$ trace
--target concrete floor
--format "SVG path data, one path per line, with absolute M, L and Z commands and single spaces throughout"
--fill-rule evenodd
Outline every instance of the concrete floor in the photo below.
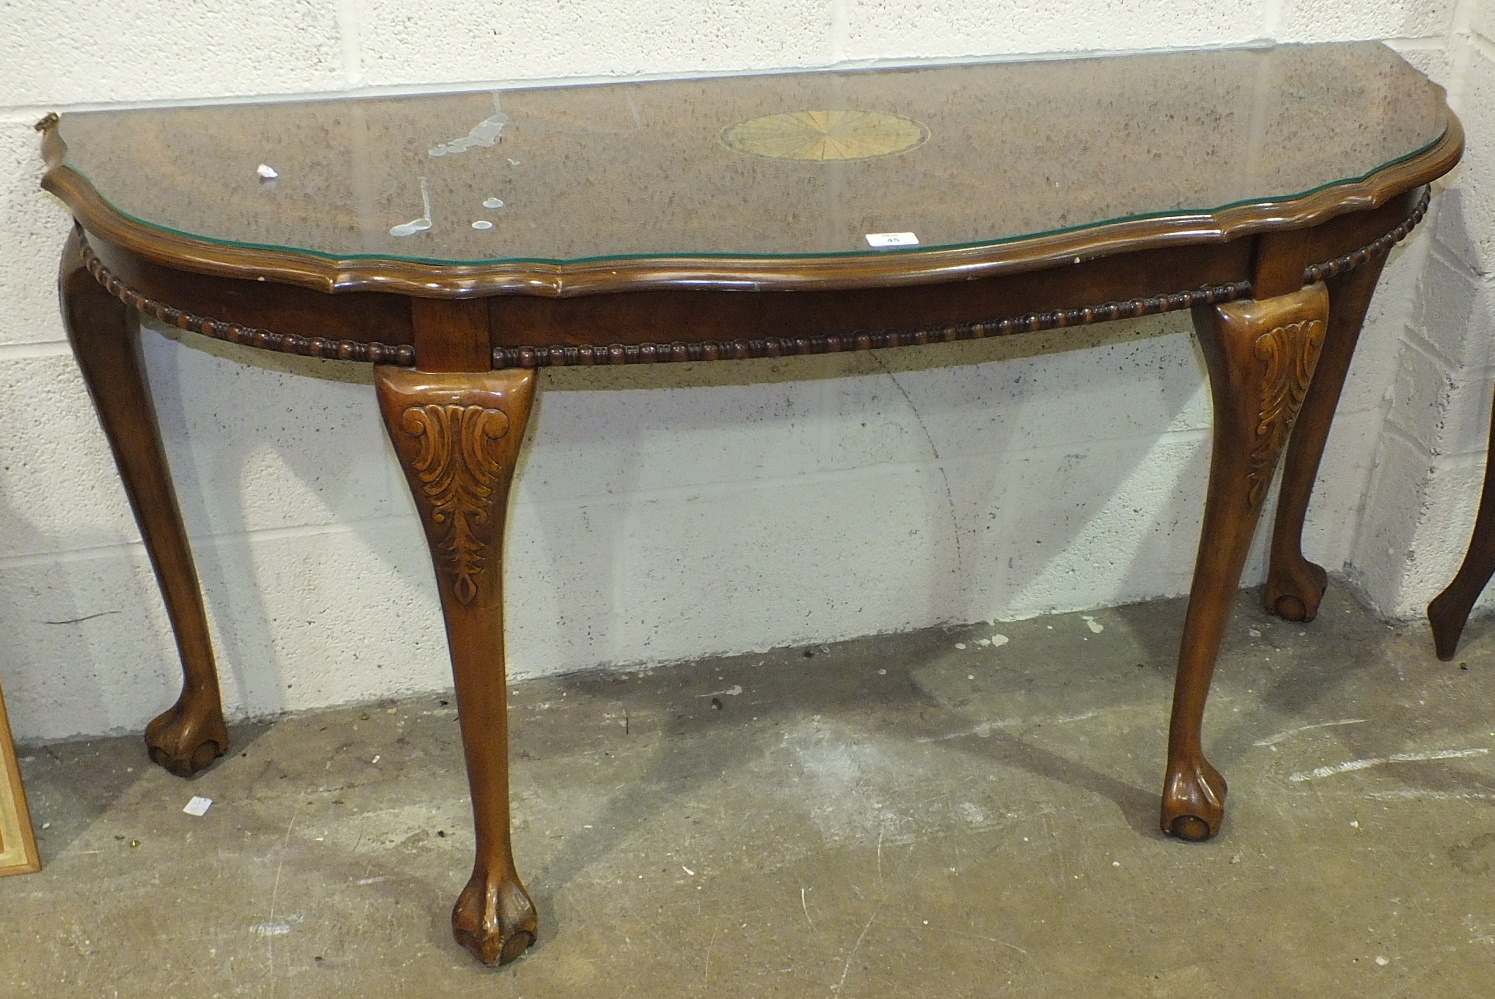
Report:
M 0 882 L 0 996 L 64 996 L 903 996 L 1470 996 L 1495 992 L 1495 622 L 1471 624 L 1458 662 L 1437 663 L 1425 628 L 1392 629 L 1373 620 L 1334 587 L 1318 622 L 1304 627 L 1265 617 L 1244 594 L 1223 653 L 1207 726 L 1209 755 L 1232 784 L 1225 832 L 1202 846 L 1165 840 L 1155 827 L 1166 718 L 1181 600 L 1006 624 L 926 632 L 664 668 L 641 675 L 589 675 L 517 684 L 514 707 L 516 855 L 543 918 L 539 945 L 503 970 L 478 967 L 450 939 L 447 912 L 468 871 L 471 839 L 454 712 L 447 696 L 315 712 L 234 729 L 234 754 L 189 783 L 149 766 L 137 737 L 30 748 L 24 768 L 46 870 Z M 193 794 L 215 802 L 200 819 L 180 810 Z

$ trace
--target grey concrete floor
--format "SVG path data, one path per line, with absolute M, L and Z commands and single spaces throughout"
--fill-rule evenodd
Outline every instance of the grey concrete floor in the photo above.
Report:
M 1436 662 L 1425 629 L 1378 624 L 1334 587 L 1318 622 L 1301 627 L 1266 617 L 1244 593 L 1223 652 L 1207 723 L 1209 757 L 1230 779 L 1229 817 L 1221 837 L 1199 846 L 1164 839 L 1155 826 L 1180 600 L 990 626 L 943 629 L 614 675 L 588 675 L 516 684 L 513 701 L 516 854 L 543 918 L 539 945 L 506 969 L 482 969 L 450 940 L 447 913 L 469 869 L 471 838 L 455 718 L 449 695 L 314 712 L 236 728 L 234 753 L 190 783 L 149 766 L 137 737 L 29 748 L 24 768 L 46 870 L 0 881 L 0 996 L 932 996 L 1474 996 L 1495 993 L 1495 623 L 1475 621 L 1454 664 Z M 214 799 L 202 818 L 181 812 L 193 794 Z

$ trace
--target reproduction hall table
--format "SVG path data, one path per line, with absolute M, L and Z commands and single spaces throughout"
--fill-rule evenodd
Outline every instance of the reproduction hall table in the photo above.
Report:
M 1265 596 L 1268 608 L 1295 621 L 1314 617 L 1327 577 L 1299 551 L 1302 523 L 1337 399 L 1385 254 L 1426 212 L 1430 183 L 1458 162 L 1463 133 L 1439 89 L 1380 44 L 1355 43 L 1007 64 L 973 64 L 312 101 L 73 113 L 40 122 L 49 169 L 43 185 L 64 200 L 78 223 L 62 257 L 60 291 L 68 333 L 112 447 L 162 589 L 185 669 L 182 697 L 146 731 L 151 758 L 177 773 L 200 771 L 228 747 L 203 601 L 168 472 L 137 343 L 139 312 L 205 336 L 272 350 L 375 364 L 376 397 L 429 541 L 450 646 L 476 830 L 476 866 L 452 913 L 456 938 L 484 963 L 510 961 L 534 941 L 538 917 L 511 859 L 501 581 L 506 499 L 541 366 L 737 359 L 891 347 L 1014 334 L 1191 308 L 1213 388 L 1214 436 L 1203 532 L 1183 634 L 1161 811 L 1162 830 L 1188 840 L 1217 832 L 1227 785 L 1201 752 L 1202 711 L 1227 615 L 1280 453 L 1287 448 Z

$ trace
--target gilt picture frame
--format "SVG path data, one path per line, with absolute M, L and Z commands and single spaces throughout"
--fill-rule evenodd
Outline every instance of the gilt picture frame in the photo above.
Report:
M 33 873 L 41 869 L 40 857 L 37 847 L 5 705 L 3 691 L 0 691 L 0 768 L 4 768 L 0 780 L 0 876 L 12 874 Z

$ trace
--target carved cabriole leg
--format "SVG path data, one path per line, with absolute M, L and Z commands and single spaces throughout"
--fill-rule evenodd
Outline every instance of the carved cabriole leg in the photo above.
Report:
M 106 291 L 83 266 L 76 231 L 64 251 L 58 280 L 63 316 L 73 350 L 111 447 L 162 593 L 183 666 L 184 686 L 176 704 L 149 724 L 145 736 L 151 760 L 174 773 L 186 777 L 205 768 L 230 745 L 223 717 L 218 681 L 200 586 L 163 451 L 153 403 L 146 384 L 138 340 L 138 315 Z
M 418 507 L 432 556 L 447 630 L 475 821 L 476 853 L 473 873 L 455 906 L 452 919 L 455 939 L 486 964 L 505 963 L 519 956 L 537 937 L 537 913 L 513 863 L 510 835 L 506 682 L 502 613 L 502 550 L 508 491 L 534 393 L 534 374 L 524 369 L 472 373 L 431 373 L 391 367 L 376 367 L 376 387 L 383 417 Z
M 1203 712 L 1224 629 L 1264 499 L 1281 452 L 1310 383 L 1324 341 L 1328 312 L 1328 292 L 1320 283 L 1281 297 L 1195 309 L 1194 319 L 1209 371 L 1214 407 L 1214 433 L 1207 502 L 1195 572 L 1183 633 L 1170 729 L 1167 769 L 1161 811 L 1161 827 L 1167 834 L 1190 840 L 1205 840 L 1219 831 L 1227 785 L 1204 756 L 1202 746 Z
M 1364 320 L 1386 258 L 1383 254 L 1327 281 L 1331 304 L 1323 349 L 1284 459 L 1284 473 L 1278 499 L 1264 599 L 1266 610 L 1291 621 L 1311 621 L 1316 613 L 1328 579 L 1324 569 L 1303 557 L 1301 546 L 1303 524 L 1330 427 Z

